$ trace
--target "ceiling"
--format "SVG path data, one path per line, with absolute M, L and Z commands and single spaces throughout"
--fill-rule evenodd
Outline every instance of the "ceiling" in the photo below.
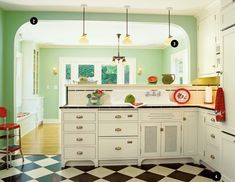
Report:
M 130 5 L 131 8 L 129 13 L 159 14 L 166 14 L 166 7 L 173 7 L 173 14 L 186 15 L 195 15 L 208 4 L 213 2 L 215 0 L 120 0 L 116 1 L 106 0 L 51 0 L 0 0 L 0 8 L 10 10 L 19 10 L 42 11 L 81 11 L 81 4 L 88 4 L 87 11 L 94 12 L 124 12 L 124 5 Z
M 82 33 L 82 21 L 39 21 L 37 25 L 32 25 L 29 23 L 24 24 L 18 31 L 21 35 L 21 40 L 31 40 L 36 42 L 42 46 L 54 45 L 61 46 L 80 46 L 79 40 Z M 164 48 L 164 43 L 168 35 L 168 24 L 158 23 L 151 23 L 133 22 L 129 22 L 129 33 L 131 36 L 133 42 L 131 46 L 147 47 L 160 48 Z M 86 21 L 86 31 L 89 41 L 89 46 L 117 46 L 117 38 L 116 34 L 121 32 L 123 38 L 125 34 L 125 22 L 105 21 Z M 171 34 L 174 38 L 183 37 L 185 36 L 185 32 L 182 29 L 175 25 L 171 25 Z M 148 33 L 144 32 L 148 29 Z

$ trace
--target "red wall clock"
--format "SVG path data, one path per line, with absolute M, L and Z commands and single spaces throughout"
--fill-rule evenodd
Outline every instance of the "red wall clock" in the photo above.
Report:
M 191 96 L 189 91 L 188 90 L 183 88 L 181 88 L 177 89 L 174 93 L 174 99 L 177 103 L 181 104 L 185 104 L 186 103 L 190 100 L 190 96 Z

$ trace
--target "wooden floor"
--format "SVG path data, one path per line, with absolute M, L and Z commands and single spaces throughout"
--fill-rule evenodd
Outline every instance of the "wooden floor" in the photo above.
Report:
M 52 154 L 60 154 L 60 145 L 61 145 L 60 141 L 61 135 L 60 136 L 61 131 L 60 128 L 60 124 L 43 124 L 29 133 L 22 137 L 22 148 L 23 154 L 45 154 L 43 155 Z

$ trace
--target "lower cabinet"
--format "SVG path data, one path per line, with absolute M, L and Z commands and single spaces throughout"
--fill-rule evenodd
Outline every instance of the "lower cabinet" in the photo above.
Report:
M 141 123 L 141 157 L 145 158 L 149 157 L 168 156 L 176 156 L 180 155 L 181 141 L 180 143 L 181 137 L 181 122 L 164 122 L 160 123 Z

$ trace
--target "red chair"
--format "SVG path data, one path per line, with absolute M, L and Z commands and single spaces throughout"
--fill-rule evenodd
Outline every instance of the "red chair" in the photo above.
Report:
M 3 124 L 0 124 L 0 130 L 4 131 L 4 134 L 0 136 L 0 139 L 2 139 L 6 141 L 6 146 L 2 148 L 0 148 L 0 154 L 6 154 L 6 160 L 7 168 L 8 170 L 9 160 L 9 156 L 10 158 L 10 164 L 11 166 L 12 158 L 12 153 L 13 153 L 18 150 L 20 150 L 20 153 L 23 161 L 24 163 L 24 159 L 21 147 L 21 132 L 20 125 L 15 123 L 6 123 L 7 113 L 7 109 L 4 107 L 0 107 L 0 118 L 3 118 Z M 15 143 L 15 138 L 17 135 L 19 138 L 19 143 L 17 146 Z M 16 133 L 15 129 L 18 129 L 18 135 Z M 10 139 L 14 140 L 13 141 L 12 143 Z

